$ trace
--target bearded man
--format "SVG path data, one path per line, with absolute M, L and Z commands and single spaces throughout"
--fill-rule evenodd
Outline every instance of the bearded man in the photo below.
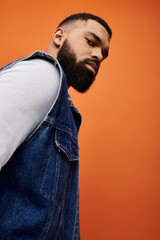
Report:
M 81 93 L 86 92 L 90 87 L 94 81 L 99 69 L 101 63 L 108 55 L 110 39 L 112 34 L 111 29 L 105 21 L 98 17 L 91 14 L 83 13 L 71 15 L 61 22 L 53 34 L 52 40 L 45 52 L 38 51 L 29 56 L 16 61 L 7 65 L 0 70 L 0 111 L 1 115 L 0 122 L 0 205 L 0 240 L 19 240 L 44 239 L 48 240 L 52 239 L 57 240 L 80 240 L 79 219 L 79 186 L 78 182 L 79 162 L 78 132 L 81 124 L 81 115 L 74 106 L 68 93 L 68 88 L 71 86 Z

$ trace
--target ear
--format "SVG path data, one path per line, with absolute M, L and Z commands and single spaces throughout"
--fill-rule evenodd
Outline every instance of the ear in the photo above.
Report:
M 54 43 L 57 47 L 60 47 L 63 43 L 63 42 L 65 39 L 65 33 L 63 29 L 61 28 L 57 28 L 54 33 L 52 37 L 52 39 Z

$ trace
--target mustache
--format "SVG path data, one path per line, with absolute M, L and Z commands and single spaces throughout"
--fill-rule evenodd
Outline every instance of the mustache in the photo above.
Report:
M 96 64 L 99 69 L 100 65 L 100 64 L 96 59 L 92 59 L 88 58 L 86 59 L 81 62 L 86 63 L 92 62 Z

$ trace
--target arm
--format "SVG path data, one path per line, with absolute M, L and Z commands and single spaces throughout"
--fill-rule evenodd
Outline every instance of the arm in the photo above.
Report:
M 44 60 L 38 59 L 34 59 L 32 60 L 19 62 L 8 69 L 0 72 L 0 169 L 5 165 L 12 155 L 17 148 L 25 139 L 39 124 L 44 118 L 47 113 L 54 102 L 58 93 L 59 85 L 59 73 L 57 68 L 52 64 Z

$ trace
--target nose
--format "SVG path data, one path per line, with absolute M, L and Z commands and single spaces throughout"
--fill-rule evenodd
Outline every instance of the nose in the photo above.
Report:
M 102 52 L 100 48 L 95 48 L 93 49 L 92 50 L 92 56 L 91 57 L 101 63 L 103 61 L 103 57 Z

